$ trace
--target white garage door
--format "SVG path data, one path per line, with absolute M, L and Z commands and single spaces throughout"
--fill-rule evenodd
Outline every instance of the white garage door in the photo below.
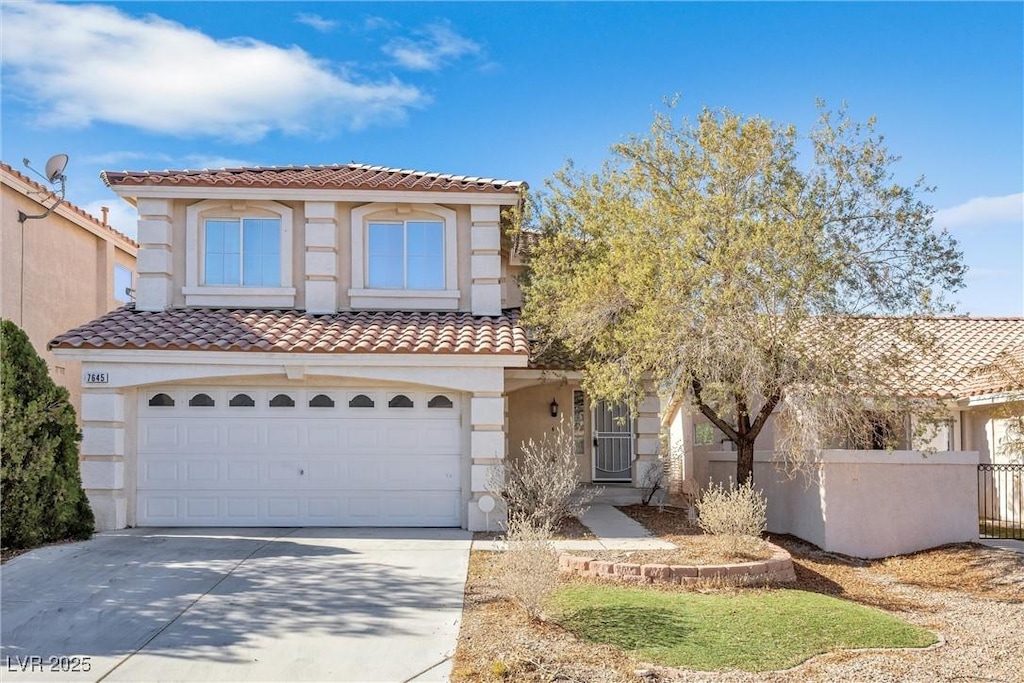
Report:
M 142 526 L 460 526 L 460 421 L 457 395 L 413 389 L 216 389 L 170 387 L 141 392 L 138 425 L 137 523 Z

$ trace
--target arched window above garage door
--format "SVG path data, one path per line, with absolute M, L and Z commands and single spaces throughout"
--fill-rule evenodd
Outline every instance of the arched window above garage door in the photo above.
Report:
M 414 408 L 414 403 L 410 398 L 403 394 L 398 394 L 389 400 L 388 404 L 389 408 Z
M 433 409 L 449 409 L 453 407 L 453 403 L 451 399 L 444 395 L 436 395 L 428 401 L 427 407 Z
M 169 395 L 165 393 L 157 393 L 149 399 L 148 404 L 151 407 L 173 407 L 175 403 L 174 399 Z
M 318 394 L 309 401 L 309 407 L 314 408 L 330 408 L 335 407 L 335 403 L 333 399 L 325 394 Z
M 229 407 L 255 407 L 255 400 L 249 395 L 244 393 L 239 393 L 229 400 Z
M 269 402 L 269 406 L 273 408 L 282 407 L 295 407 L 295 400 L 287 394 L 281 393 L 273 397 Z
M 215 400 L 206 393 L 197 393 L 189 399 L 189 407 L 215 407 Z
M 364 394 L 359 394 L 351 399 L 348 404 L 350 408 L 373 408 L 375 405 L 374 401 L 369 397 Z

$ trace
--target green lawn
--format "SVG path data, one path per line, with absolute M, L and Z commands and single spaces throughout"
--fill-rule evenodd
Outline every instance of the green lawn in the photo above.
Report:
M 577 586 L 562 589 L 551 598 L 561 624 L 584 640 L 611 644 L 636 653 L 639 657 L 659 664 L 699 670 L 740 669 L 753 672 L 789 668 L 817 654 L 841 648 L 886 647 L 925 647 L 937 641 L 935 635 L 880 611 L 821 594 L 792 590 L 763 591 L 733 594 L 672 593 L 645 589 L 596 586 Z

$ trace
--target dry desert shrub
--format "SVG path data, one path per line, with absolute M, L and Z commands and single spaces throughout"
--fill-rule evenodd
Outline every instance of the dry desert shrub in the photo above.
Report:
M 508 458 L 502 470 L 497 470 L 488 483 L 490 489 L 507 502 L 510 519 L 528 521 L 531 527 L 554 529 L 563 518 L 581 516 L 596 492 L 591 490 L 578 489 L 579 481 L 573 437 L 570 429 L 563 423 L 559 429 L 546 433 L 538 440 L 531 439 L 523 443 L 519 458 Z
M 499 589 L 503 596 L 515 603 L 532 619 L 539 619 L 543 612 L 543 602 L 556 589 L 558 582 L 557 554 L 551 542 L 552 530 L 550 525 L 537 522 L 529 518 L 523 517 L 511 520 L 505 535 L 506 548 L 498 557 L 496 577 Z
M 733 553 L 762 545 L 760 537 L 767 528 L 767 506 L 765 496 L 759 491 L 754 489 L 751 480 L 740 486 L 732 486 L 731 481 L 728 488 L 720 484 L 713 484 L 704 490 L 695 504 L 698 512 L 698 524 L 705 533 L 722 537 Z

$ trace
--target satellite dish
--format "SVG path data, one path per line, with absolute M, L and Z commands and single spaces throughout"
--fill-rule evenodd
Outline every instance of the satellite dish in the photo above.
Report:
M 492 496 L 488 495 L 484 495 L 479 499 L 478 504 L 480 510 L 485 513 L 491 513 L 495 508 L 496 504 L 495 500 Z
M 62 177 L 69 160 L 69 155 L 61 153 L 50 157 L 45 166 L 45 176 L 51 184 L 56 183 Z

